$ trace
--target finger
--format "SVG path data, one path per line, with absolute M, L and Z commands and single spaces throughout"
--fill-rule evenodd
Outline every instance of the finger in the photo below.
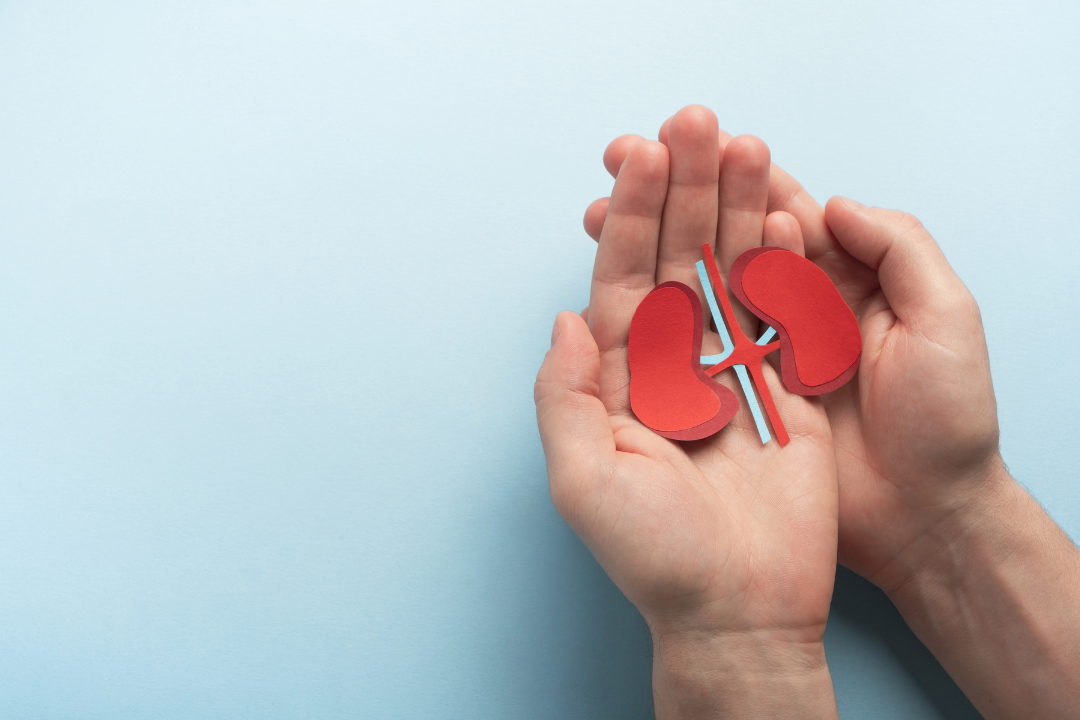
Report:
M 768 213 L 765 219 L 763 229 L 762 246 L 775 247 L 791 251 L 804 257 L 804 246 L 802 233 L 800 225 L 794 216 L 786 212 L 780 211 Z
M 632 147 L 643 139 L 636 135 L 624 135 L 611 142 L 605 151 L 604 162 L 606 167 L 613 177 L 617 176 L 618 170 Z M 602 208 L 598 207 L 599 200 L 593 203 L 586 211 L 586 231 L 594 240 L 599 238 L 599 230 L 603 225 L 603 221 L 606 216 L 606 205 Z M 732 139 L 731 135 L 722 129 L 718 130 L 719 152 L 721 160 L 727 143 Z M 660 135 L 660 142 L 668 144 L 668 129 L 671 119 L 670 117 L 661 128 Z M 597 228 L 597 234 L 593 234 L 590 228 Z M 818 207 L 819 216 L 822 210 Z
M 597 200 L 590 204 L 585 213 L 583 221 L 584 228 L 587 234 L 593 239 L 598 241 L 601 235 L 604 223 L 606 219 L 610 198 L 606 197 Z
M 547 462 L 549 486 L 554 504 L 561 514 L 570 520 L 598 479 L 605 477 L 615 457 L 615 444 L 608 415 L 598 395 L 600 371 L 599 352 L 584 320 L 571 312 L 562 312 L 557 316 L 552 335 L 552 345 L 537 376 L 534 393 L 539 430 Z
M 660 283 L 675 280 L 696 288 L 699 284 L 695 263 L 702 258 L 702 244 L 714 245 L 716 234 L 720 163 L 717 119 L 711 111 L 701 106 L 688 106 L 677 113 L 668 125 L 668 147 L 670 162 L 668 191 L 664 208 L 658 248 L 656 282 Z M 704 298 L 699 291 L 699 298 L 704 306 Z
M 615 184 L 597 250 L 594 266 L 590 300 L 589 326 L 602 355 L 613 349 L 625 350 L 631 317 L 639 302 L 655 285 L 657 244 L 668 181 L 668 151 L 662 144 L 652 141 L 644 141 L 635 146 L 624 161 Z
M 604 156 L 604 164 L 608 171 L 613 177 L 617 176 L 618 170 L 629 151 L 636 143 L 644 139 L 636 135 L 624 135 L 613 140 L 606 148 Z M 658 134 L 658 141 L 667 145 L 669 140 L 668 133 L 670 124 L 673 118 L 668 118 L 662 125 Z M 721 156 L 726 144 L 733 138 L 730 134 L 720 129 L 718 134 Z
M 620 169 L 627 156 L 632 148 L 646 139 L 638 135 L 629 134 L 618 137 L 610 143 L 605 150 L 603 160 L 606 169 L 613 178 L 617 178 Z
M 773 163 L 770 169 L 769 195 L 767 209 L 769 213 L 783 211 L 794 217 L 800 226 L 806 257 L 813 260 L 838 247 L 837 243 L 825 221 L 823 209 L 794 178 Z
M 861 289 L 867 282 L 867 278 L 852 273 L 856 270 L 848 254 L 839 244 L 825 221 L 823 209 L 795 179 L 775 164 L 771 164 L 769 176 L 769 192 L 767 212 L 784 211 L 790 213 L 799 223 L 804 241 L 805 255 L 819 264 L 836 283 L 849 302 L 858 302 L 864 299 Z M 613 141 L 605 152 L 604 163 L 614 177 L 632 146 L 643 139 L 636 135 L 625 135 Z M 721 129 L 718 134 L 721 157 L 732 136 Z M 667 144 L 670 117 L 661 128 L 660 141 Z M 596 226 L 602 226 L 602 219 L 595 219 Z
M 772 163 L 769 175 L 769 193 L 767 207 L 767 212 L 784 211 L 793 215 L 800 224 L 808 256 L 812 259 L 835 248 L 837 244 L 824 219 L 823 209 L 795 179 L 779 167 Z M 613 177 L 617 176 L 618 170 L 630 149 L 644 138 L 637 135 L 624 135 L 612 141 L 604 152 L 604 165 Z M 668 132 L 672 118 L 668 118 L 660 128 L 659 139 L 661 143 L 668 144 Z M 718 136 L 721 153 L 733 138 L 729 133 L 719 129 Z
M 775 164 L 771 164 L 769 178 L 769 192 L 767 212 L 784 211 L 794 216 L 799 223 L 804 239 L 807 257 L 814 259 L 830 250 L 835 250 L 838 245 L 825 221 L 823 209 L 793 177 Z M 615 177 L 631 147 L 645 138 L 637 135 L 624 135 L 612 141 L 605 150 L 604 163 L 610 174 Z M 718 135 L 721 155 L 732 138 L 730 134 L 720 128 Z M 668 118 L 660 128 L 659 141 L 668 145 L 668 131 L 672 118 Z
M 805 256 L 819 264 L 842 290 L 853 288 L 848 302 L 856 302 L 862 299 L 863 293 L 858 290 L 867 283 L 867 278 L 853 275 L 854 268 L 848 253 L 840 246 L 825 221 L 824 210 L 794 178 L 775 164 L 770 164 L 767 212 L 783 211 L 791 214 L 799 223 L 803 237 Z M 617 168 L 623 157 L 619 152 L 627 153 L 629 145 L 612 148 L 611 162 Z M 733 136 L 720 129 L 719 135 L 721 157 Z M 661 127 L 660 141 L 667 144 L 670 119 Z
M 853 258 L 837 240 L 826 222 L 824 209 L 789 175 L 774 164 L 770 171 L 769 212 L 782 211 L 790 213 L 798 221 L 802 233 L 805 256 L 817 264 L 830 278 L 840 291 L 846 302 L 855 310 L 877 291 L 877 278 L 867 267 Z
M 975 301 L 949 264 L 937 243 L 916 218 L 900 211 L 865 207 L 854 201 L 834 196 L 826 205 L 825 218 L 840 244 L 856 259 L 876 272 L 881 289 L 897 317 L 907 323 L 927 323 L 935 326 L 955 315 L 958 310 L 969 310 Z
M 588 321 L 588 316 L 589 308 L 585 307 L 579 314 L 583 320 Z
M 763 141 L 753 136 L 743 135 L 732 140 L 725 150 L 719 186 L 719 215 L 717 257 L 721 270 L 727 273 L 736 258 L 747 249 L 760 246 L 768 199 L 770 155 L 769 150 Z
M 764 142 L 754 136 L 744 135 L 733 139 L 725 148 L 719 184 L 719 216 L 716 246 L 716 257 L 721 273 L 725 279 L 736 258 L 748 249 L 761 246 L 769 188 L 770 152 Z M 736 306 L 738 321 L 748 336 L 757 328 L 757 319 L 742 307 Z

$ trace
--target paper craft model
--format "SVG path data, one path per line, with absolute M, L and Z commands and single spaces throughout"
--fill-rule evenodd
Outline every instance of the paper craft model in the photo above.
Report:
M 754 392 L 755 385 L 781 447 L 789 439 L 764 379 L 761 363 L 766 355 L 779 349 L 782 381 L 788 390 L 799 395 L 819 395 L 837 389 L 849 381 L 857 371 L 861 354 L 861 337 L 857 320 L 825 273 L 800 255 L 779 248 L 761 247 L 744 252 L 733 264 L 729 278 L 733 293 L 748 310 L 771 327 L 756 343 L 747 338 L 736 321 L 709 245 L 703 245 L 704 261 L 696 265 L 724 351 L 716 356 L 699 355 L 705 322 L 697 292 L 680 282 L 662 282 L 640 303 L 631 322 L 629 335 L 630 397 L 632 410 L 641 422 L 661 436 L 677 440 L 700 440 L 720 430 L 734 417 L 739 403 L 734 393 L 711 378 L 721 371 L 734 367 L 763 444 L 771 439 Z

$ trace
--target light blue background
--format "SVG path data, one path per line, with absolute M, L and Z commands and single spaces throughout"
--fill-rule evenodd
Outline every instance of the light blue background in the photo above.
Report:
M 579 225 L 586 203 L 610 192 L 601 150 L 618 133 L 654 134 L 664 118 L 691 101 L 711 105 L 728 131 L 757 133 L 820 202 L 837 193 L 914 212 L 927 224 L 980 302 L 987 327 L 1007 463 L 1074 538 L 1080 531 L 1077 406 L 1080 62 L 1077 3 L 646 2 L 438 3 L 187 0 L 74 2 L 3 0 L 0 7 L 0 712 L 3 718 L 650 718 L 649 641 L 642 621 L 550 506 L 530 394 L 556 311 L 585 306 L 593 247 Z M 974 718 L 971 707 L 878 591 L 841 570 L 826 642 L 843 718 Z

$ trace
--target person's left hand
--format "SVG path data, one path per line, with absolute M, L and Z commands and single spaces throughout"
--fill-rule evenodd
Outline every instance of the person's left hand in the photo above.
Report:
M 837 532 L 837 479 L 829 424 L 819 402 L 787 393 L 770 366 L 764 371 L 791 440 L 782 452 L 775 441 L 762 446 L 740 389 L 740 410 L 729 426 L 708 439 L 686 443 L 665 440 L 640 423 L 629 408 L 628 326 L 638 304 L 658 283 L 676 279 L 701 292 L 695 268 L 703 242 L 711 245 L 724 278 L 738 254 L 764 243 L 802 252 L 799 224 L 786 212 L 766 216 L 770 162 L 768 148 L 749 135 L 722 143 L 715 116 L 705 108 L 691 106 L 679 112 L 666 128 L 666 144 L 626 136 L 616 141 L 625 154 L 606 213 L 595 263 L 587 321 L 572 312 L 560 313 L 535 389 L 538 420 L 547 460 L 550 489 L 555 506 L 650 625 L 656 649 L 654 679 L 658 717 L 686 710 L 685 698 L 696 697 L 694 707 L 751 716 L 799 708 L 801 717 L 836 716 L 822 642 L 835 573 Z M 756 337 L 757 320 L 746 314 L 739 319 L 750 336 Z M 703 354 L 721 349 L 715 333 L 707 333 Z

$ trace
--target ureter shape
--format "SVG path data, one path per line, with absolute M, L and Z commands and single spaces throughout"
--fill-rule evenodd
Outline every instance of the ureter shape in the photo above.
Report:
M 719 334 L 724 345 L 724 351 L 718 355 L 701 356 L 700 363 L 707 365 L 714 365 L 724 362 L 734 351 L 735 347 L 719 307 L 703 261 L 697 261 L 696 268 Z M 763 416 L 746 367 L 740 364 L 734 366 L 740 386 L 753 417 L 762 444 L 768 443 L 771 437 L 768 427 Z M 765 345 L 775 335 L 775 331 L 771 326 L 756 344 Z
M 733 310 L 714 258 L 711 246 L 705 242 L 702 249 L 709 280 L 715 289 L 720 305 L 722 317 L 727 324 L 732 342 L 732 352 L 725 361 L 707 368 L 706 373 L 713 376 L 730 366 L 741 364 L 746 365 L 760 394 L 761 401 L 781 447 L 786 446 L 790 439 L 783 424 L 764 378 L 761 367 L 765 355 L 781 347 L 779 342 L 772 343 L 762 346 L 750 341 L 735 320 Z

